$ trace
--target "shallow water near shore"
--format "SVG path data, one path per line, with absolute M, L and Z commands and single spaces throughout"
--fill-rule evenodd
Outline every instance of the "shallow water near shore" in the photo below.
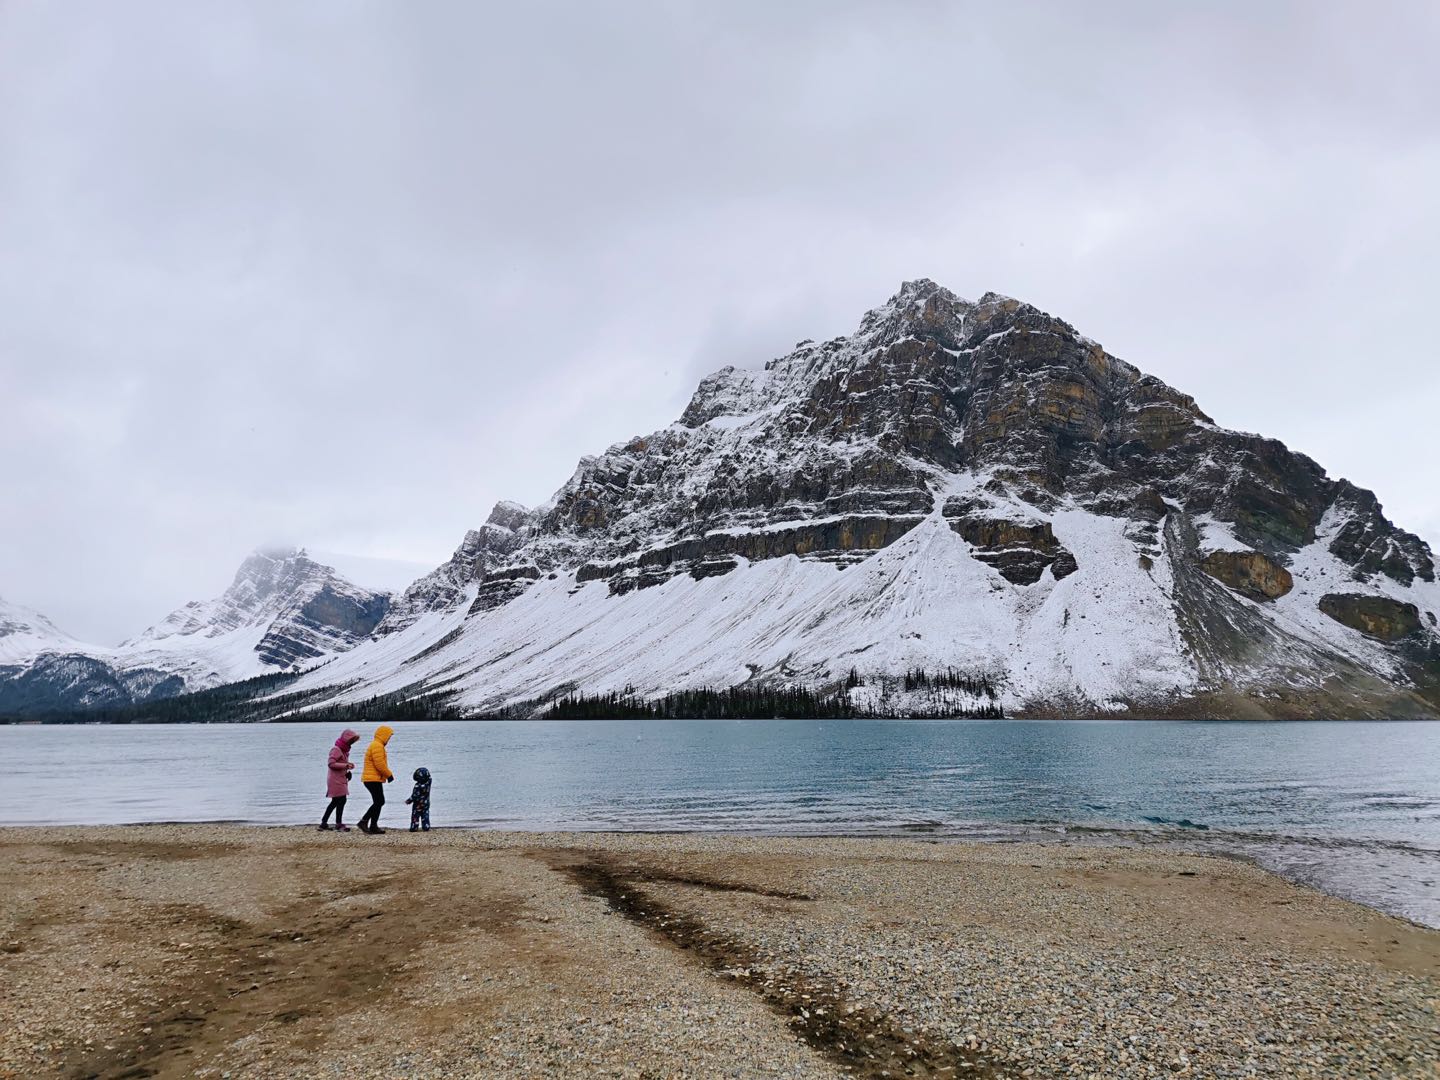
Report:
M 401 723 L 389 748 L 396 777 L 382 823 L 393 828 L 408 825 L 409 774 L 423 764 L 434 774 L 433 824 L 535 830 L 716 831 L 1102 843 L 1154 843 L 1249 857 L 1287 876 L 1429 925 L 1440 926 L 1440 723 L 1299 723 L 752 720 Z M 315 821 L 323 808 L 326 754 L 339 728 L 308 723 L 279 725 L 0 727 L 6 778 L 0 785 L 0 824 L 84 824 L 222 820 L 275 824 Z M 352 823 L 369 800 L 356 777 L 346 815 Z M 362 725 L 357 761 L 373 729 Z

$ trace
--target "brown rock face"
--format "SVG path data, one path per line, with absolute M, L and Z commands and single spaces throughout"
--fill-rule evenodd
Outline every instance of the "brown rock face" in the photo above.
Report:
M 951 528 L 972 546 L 976 558 L 994 567 L 1008 580 L 1015 584 L 1030 585 L 1039 581 L 1046 567 L 1050 567 L 1056 579 L 1061 579 L 1079 568 L 1073 556 L 1054 536 L 1050 522 L 1024 523 L 992 518 L 966 517 L 949 521 Z
M 1414 604 L 1404 603 L 1385 597 L 1362 594 L 1327 594 L 1320 600 L 1320 610 L 1336 621 L 1379 640 L 1393 642 L 1409 636 L 1420 630 L 1421 625 L 1418 608 Z
M 1210 554 L 1202 561 L 1201 568 L 1212 577 L 1245 596 L 1261 602 L 1276 599 L 1290 592 L 1294 585 L 1291 573 L 1267 557 L 1257 552 L 1216 551 Z
M 1065 322 L 1028 304 L 990 293 L 971 303 L 926 280 L 907 282 L 890 301 L 866 315 L 856 334 L 819 343 L 806 340 L 759 372 L 726 368 L 703 380 L 678 424 L 584 460 L 573 478 L 532 524 L 533 558 L 546 572 L 586 564 L 635 566 L 720 531 L 760 530 L 815 519 L 914 518 L 933 510 L 935 471 L 987 473 L 1000 505 L 1022 501 L 1044 512 L 1064 502 L 1095 513 L 1157 524 L 1173 509 L 1212 515 L 1277 564 L 1314 539 L 1327 512 L 1339 514 L 1332 550 L 1363 573 L 1383 573 L 1399 581 L 1433 577 L 1433 565 L 1422 542 L 1385 521 L 1371 495 L 1327 478 L 1318 464 L 1273 440 L 1218 428 L 1190 397 L 1115 357 Z M 1062 553 L 1048 538 L 1037 536 L 1021 541 L 972 540 L 1016 581 L 1032 581 Z M 754 551 L 703 552 L 758 557 L 883 547 L 881 540 L 859 541 L 754 540 Z M 1219 570 L 1262 599 L 1282 594 L 1282 575 L 1258 563 Z M 1025 519 L 997 505 L 951 513 L 946 518 Z

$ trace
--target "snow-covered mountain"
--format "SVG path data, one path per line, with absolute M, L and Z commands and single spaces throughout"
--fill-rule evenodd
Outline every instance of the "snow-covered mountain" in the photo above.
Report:
M 11 663 L 45 650 L 66 649 L 79 644 L 74 639 L 59 629 L 47 618 L 38 612 L 0 597 L 0 664 Z
M 230 586 L 216 599 L 188 603 L 137 637 L 115 648 L 86 645 L 66 636 L 38 614 L 0 603 L 0 714 L 124 705 L 206 688 L 271 672 L 297 669 L 349 649 L 372 633 L 388 610 L 390 595 L 357 587 L 297 549 L 258 550 L 243 562 Z
M 35 613 L 0 608 L 0 713 L 135 702 L 278 671 L 312 668 L 283 690 L 326 704 L 436 694 L 470 713 L 536 709 L 562 695 L 794 687 L 847 696 L 861 709 L 900 715 L 984 706 L 977 684 L 993 688 L 1009 715 L 1294 716 L 1440 716 L 1440 589 L 1430 548 L 1386 519 L 1376 498 L 1274 440 L 1219 427 L 1186 395 L 1116 358 L 1058 318 L 994 293 L 972 302 L 921 279 L 866 315 L 854 335 L 804 343 L 758 370 L 726 368 L 704 379 L 677 423 L 585 459 L 549 503 L 532 509 L 502 502 L 445 563 L 395 597 L 354 586 L 301 551 L 256 552 L 220 598 L 187 605 L 117 650 L 76 645 Z M 905 679 L 916 670 L 948 673 L 939 683 Z
M 921 279 L 866 315 L 854 335 L 800 345 L 760 370 L 724 369 L 704 379 L 676 424 L 586 458 L 549 504 L 530 510 L 503 502 L 445 563 L 398 597 L 373 638 L 301 678 L 298 689 L 334 689 L 333 701 L 440 692 L 472 712 L 538 702 L 569 692 L 657 694 L 743 683 L 845 691 L 872 706 L 904 713 L 908 701 L 883 695 L 907 669 L 954 670 L 993 682 L 1008 712 L 1040 715 L 1319 716 L 1440 714 L 1440 592 L 1429 547 L 1385 519 L 1376 498 L 1273 440 L 1220 428 L 1186 395 L 1116 358 L 1058 318 L 994 293 L 972 302 Z M 853 668 L 864 685 L 845 686 Z
M 257 550 L 243 562 L 229 588 L 217 599 L 189 603 L 119 648 L 132 655 L 157 658 L 173 656 L 190 665 L 196 681 L 211 684 L 233 680 L 238 672 L 253 674 L 272 669 L 302 666 L 328 654 L 345 651 L 376 629 L 388 609 L 389 595 L 352 585 L 329 567 L 313 561 L 302 549 Z

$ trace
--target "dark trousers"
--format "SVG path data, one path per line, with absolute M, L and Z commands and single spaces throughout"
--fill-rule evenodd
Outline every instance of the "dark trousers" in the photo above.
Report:
M 385 803 L 384 783 L 380 781 L 364 781 L 364 786 L 369 792 L 372 798 L 372 803 L 360 820 L 359 825 L 362 829 L 378 827 L 380 813 Z
M 332 797 L 323 815 L 321 824 L 325 824 L 329 819 L 333 811 L 337 825 L 342 824 L 343 813 L 344 807 L 347 801 L 347 796 Z

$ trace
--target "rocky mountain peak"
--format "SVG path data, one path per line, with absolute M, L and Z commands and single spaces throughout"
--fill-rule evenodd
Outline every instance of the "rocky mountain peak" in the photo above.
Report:
M 191 601 L 142 633 L 135 641 L 155 641 L 175 635 L 200 634 L 218 636 L 266 616 L 272 616 L 310 584 L 320 582 L 335 571 L 311 561 L 302 548 L 272 546 L 254 550 L 240 564 L 230 585 L 220 597 L 209 601 Z
M 122 648 L 163 643 L 168 639 L 190 637 L 226 640 L 241 631 L 253 630 L 259 638 L 251 644 L 266 666 L 289 666 L 347 648 L 374 631 L 389 608 L 390 594 L 355 586 L 330 567 L 312 560 L 303 548 L 270 547 L 255 550 L 242 562 L 231 584 L 218 599 L 189 602 Z
M 866 313 L 861 321 L 858 334 L 870 347 L 883 347 L 907 337 L 933 340 L 947 347 L 956 347 L 964 328 L 965 320 L 977 306 L 927 278 L 902 282 L 901 289 L 884 304 Z
M 1059 702 L 1091 702 L 1095 709 L 1258 686 L 1273 694 L 1349 708 L 1347 694 L 1385 697 L 1400 709 L 1440 708 L 1440 643 L 1433 557 L 1424 543 L 1385 519 L 1375 498 L 1277 441 L 1220 427 L 1186 394 L 1118 358 L 1062 320 L 1030 304 L 991 291 L 972 302 L 927 279 L 913 280 L 864 316 L 853 335 L 805 342 L 759 369 L 725 367 L 702 380 L 677 423 L 584 458 L 550 503 L 531 511 L 501 504 L 445 564 L 406 590 L 380 631 L 413 634 L 450 688 L 477 671 L 472 700 L 491 704 L 543 696 L 550 684 L 641 685 L 656 692 L 719 678 L 833 685 L 839 661 L 879 673 L 921 663 L 993 677 L 1014 709 L 1060 708 Z M 635 630 L 664 624 L 694 652 L 663 665 L 664 639 L 635 654 L 604 636 L 612 620 Z M 605 664 L 579 659 L 590 641 Z
M 301 581 L 325 574 L 330 568 L 321 566 L 310 559 L 303 548 L 287 547 L 263 547 L 255 550 L 243 560 L 227 592 L 237 602 L 261 602 L 268 597 L 292 589 Z
M 518 503 L 511 501 L 502 500 L 495 505 L 486 521 L 487 525 L 512 531 L 518 530 L 526 526 L 531 515 L 531 510 Z
M 1186 395 L 1110 354 L 1071 325 L 1024 302 L 989 291 L 973 303 L 927 279 L 917 279 L 864 316 L 855 335 L 819 343 L 808 340 L 761 371 L 727 367 L 703 379 L 677 425 L 586 458 L 536 521 L 528 558 L 545 571 L 580 561 L 617 567 L 658 542 L 664 550 L 716 550 L 736 544 L 715 535 L 825 517 L 847 522 L 839 552 L 870 550 L 935 506 L 937 476 L 961 472 L 988 477 L 982 491 L 945 504 L 957 530 L 1012 546 L 1029 516 L 1048 514 L 1064 502 L 1154 525 L 1175 505 L 1232 525 L 1238 540 L 1277 560 L 1313 541 L 1323 512 L 1343 494 L 1315 463 L 1271 440 L 1221 429 Z M 1336 543 L 1399 579 L 1433 572 L 1424 554 L 1361 500 L 1344 494 L 1345 503 L 1366 525 L 1350 524 Z M 821 542 L 807 525 L 764 545 L 771 554 Z M 993 527 L 1007 499 L 1029 508 L 1009 511 L 1005 527 Z

